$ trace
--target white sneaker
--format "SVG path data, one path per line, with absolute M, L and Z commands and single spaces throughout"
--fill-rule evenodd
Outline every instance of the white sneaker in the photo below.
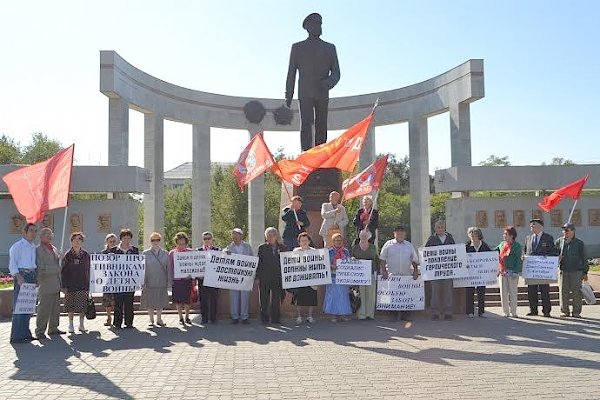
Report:
M 307 322 L 311 324 L 315 322 L 315 319 L 311 316 L 310 315 L 307 319 Z
M 296 324 L 299 325 L 301 324 L 303 320 L 301 316 L 298 316 L 296 319 Z
M 69 333 L 73 333 L 75 332 L 73 323 L 70 323 L 68 327 L 68 331 Z

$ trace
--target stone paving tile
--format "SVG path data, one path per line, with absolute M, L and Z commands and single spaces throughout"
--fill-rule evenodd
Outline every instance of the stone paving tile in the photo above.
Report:
M 585 306 L 583 320 L 537 318 L 505 319 L 499 316 L 501 310 L 492 308 L 488 319 L 469 319 L 458 317 L 453 321 L 416 320 L 410 328 L 401 323 L 389 323 L 385 319 L 334 324 L 322 320 L 313 326 L 286 324 L 266 328 L 254 322 L 251 326 L 232 326 L 226 323 L 181 329 L 175 316 L 167 316 L 168 328 L 147 329 L 144 316 L 135 317 L 139 329 L 114 332 L 102 327 L 102 318 L 87 322 L 90 333 L 58 337 L 38 343 L 9 345 L 10 321 L 0 322 L 0 399 L 128 399 L 132 398 L 197 399 L 376 399 L 389 398 L 482 399 L 547 398 L 600 399 L 600 306 Z

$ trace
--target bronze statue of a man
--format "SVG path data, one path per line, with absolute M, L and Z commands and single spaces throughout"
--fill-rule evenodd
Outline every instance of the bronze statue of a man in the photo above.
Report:
M 302 27 L 307 30 L 309 35 L 306 40 L 292 44 L 286 86 L 286 105 L 290 107 L 294 92 L 297 69 L 299 73 L 298 86 L 298 96 L 300 108 L 301 128 L 301 146 L 304 151 L 327 141 L 327 121 L 329 92 L 338 82 L 340 78 L 340 70 L 335 46 L 320 39 L 322 18 L 318 13 L 312 13 L 304 19 Z M 313 142 L 313 124 L 315 129 Z

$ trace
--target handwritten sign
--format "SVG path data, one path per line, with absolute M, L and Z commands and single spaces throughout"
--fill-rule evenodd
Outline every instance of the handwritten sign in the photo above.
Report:
M 252 290 L 258 262 L 258 257 L 238 254 L 228 254 L 221 252 L 206 252 L 206 266 L 204 276 L 204 285 L 210 287 L 234 290 L 248 291 Z
M 189 251 L 187 252 L 174 252 L 173 255 L 174 264 L 173 268 L 174 274 L 174 279 L 182 279 L 190 276 L 193 278 L 199 277 L 200 278 L 204 277 L 204 274 L 207 261 L 207 251 Z
M 282 279 L 282 285 L 283 289 L 331 284 L 331 273 L 329 253 L 328 249 L 314 249 L 314 250 L 283 252 L 280 253 L 280 260 Z
M 119 293 L 134 292 L 141 289 L 145 275 L 145 255 L 141 254 L 91 254 L 90 277 L 90 291 L 93 293 Z
M 540 280 L 555 281 L 557 280 L 559 261 L 559 257 L 555 256 L 524 256 L 522 275 L 525 280 Z M 546 284 L 550 282 L 542 282 Z
M 454 279 L 453 283 L 453 287 L 457 288 L 461 287 L 498 286 L 498 277 L 497 279 L 499 260 L 499 254 L 495 251 L 487 251 L 485 252 L 479 252 L 467 253 L 467 264 L 469 275 L 470 276 Z
M 37 292 L 36 285 L 32 283 L 23 283 L 20 287 L 15 307 L 13 314 L 25 314 L 30 315 L 36 313 Z
M 467 267 L 467 256 L 465 244 L 455 244 L 451 245 L 445 245 L 419 248 L 420 268 L 422 272 L 422 278 L 426 281 L 445 279 L 452 279 L 466 277 L 469 275 Z
M 371 285 L 372 275 L 371 273 L 372 269 L 372 260 L 348 259 L 338 259 L 336 262 L 337 269 L 336 270 L 336 284 L 341 285 L 359 285 L 366 286 Z
M 389 275 L 385 280 L 378 275 L 377 284 L 376 310 L 393 311 L 425 310 L 425 301 L 424 280 L 421 278 L 415 280 L 410 276 Z

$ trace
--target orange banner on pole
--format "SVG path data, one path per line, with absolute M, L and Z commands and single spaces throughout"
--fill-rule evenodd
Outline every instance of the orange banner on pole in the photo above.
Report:
M 271 153 L 263 139 L 262 133 L 257 133 L 241 153 L 233 171 L 239 187 L 243 190 L 243 187 L 270 168 L 275 162 Z
M 575 200 L 579 199 L 584 186 L 587 181 L 589 176 L 586 176 L 565 186 L 558 189 L 549 195 L 544 198 L 543 202 L 538 203 L 539 207 L 548 212 L 551 210 L 563 200 L 564 198 L 569 197 Z
M 375 190 L 378 190 L 381 186 L 388 162 L 388 155 L 381 157 L 358 174 L 345 180 L 342 185 L 343 191 L 343 198 L 347 200 L 360 196 L 366 195 Z

